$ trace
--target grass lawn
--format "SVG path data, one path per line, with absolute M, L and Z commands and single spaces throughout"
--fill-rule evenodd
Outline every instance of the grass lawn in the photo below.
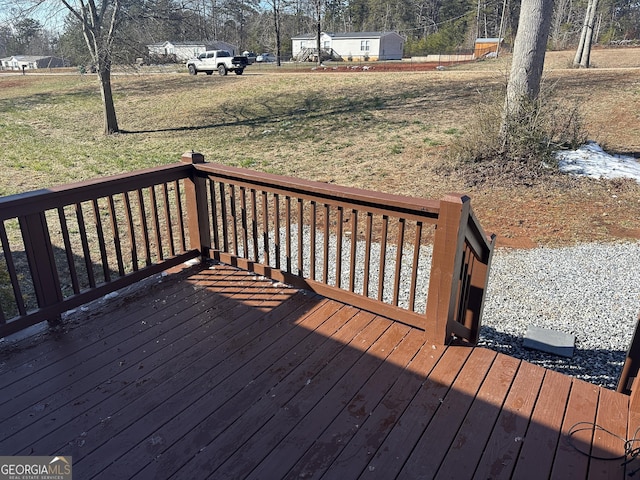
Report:
M 525 186 L 508 182 L 473 184 L 447 158 L 448 147 L 465 129 L 481 101 L 499 96 L 508 68 L 508 57 L 448 68 L 443 71 L 312 72 L 310 66 L 298 69 L 248 68 L 243 76 L 189 76 L 185 71 L 168 70 L 164 73 L 114 74 L 113 81 L 119 124 L 124 133 L 107 137 L 102 135 L 102 107 L 96 78 L 89 75 L 0 74 L 0 196 L 63 183 L 177 161 L 184 151 L 201 151 L 209 161 L 327 182 L 417 196 L 437 198 L 451 191 L 468 193 L 483 226 L 498 235 L 499 245 L 524 247 L 564 245 L 587 241 L 640 239 L 640 186 L 631 181 L 599 181 L 567 178 Z M 545 77 L 564 98 L 581 104 L 590 138 L 601 143 L 607 150 L 640 157 L 640 49 L 594 50 L 594 69 L 584 70 L 566 69 L 574 52 L 549 52 Z

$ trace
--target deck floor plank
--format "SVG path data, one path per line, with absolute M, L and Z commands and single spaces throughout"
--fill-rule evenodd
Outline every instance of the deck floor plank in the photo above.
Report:
M 318 427 L 331 419 L 323 418 L 323 414 L 333 415 L 331 407 L 347 402 L 383 359 L 367 354 L 369 348 L 378 349 L 382 343 L 389 350 L 389 343 L 397 343 L 398 337 L 406 335 L 406 327 L 386 321 L 372 321 L 351 343 L 347 351 L 352 359 L 340 366 L 341 374 L 330 373 L 324 368 L 315 377 L 311 378 L 307 388 L 303 389 L 272 417 L 242 449 L 237 451 L 225 462 L 213 471 L 208 478 L 245 478 L 277 447 L 282 448 L 280 444 L 303 419 L 308 418 L 318 420 L 318 424 L 309 426 L 308 436 L 315 438 Z M 308 416 L 313 410 L 317 415 Z
M 498 355 L 486 377 L 473 403 L 447 453 L 435 478 L 442 479 L 457 479 L 466 477 L 475 470 L 483 452 L 519 367 L 520 361 L 514 358 L 503 355 Z
M 588 478 L 592 480 L 618 478 L 624 478 L 625 473 L 624 460 L 624 443 L 626 439 L 628 414 L 628 397 L 607 389 L 601 389 L 595 423 L 598 427 L 594 432 L 591 453 L 592 457 L 589 466 Z
M 234 287 L 229 298 L 208 296 L 223 301 L 211 307 L 219 314 L 214 319 L 201 325 L 201 315 L 212 304 L 192 296 L 200 315 L 193 315 L 188 307 L 172 318 L 174 329 L 162 331 L 162 337 L 154 337 L 145 348 L 159 347 L 156 364 L 146 363 L 146 350 L 142 348 L 130 351 L 130 356 L 118 355 L 105 365 L 110 371 L 115 368 L 114 376 L 94 376 L 88 379 L 94 383 L 87 385 L 85 380 L 77 383 L 88 391 L 87 395 L 78 398 L 65 410 L 80 415 L 79 422 L 69 423 L 61 422 L 60 431 L 54 431 L 41 441 L 32 443 L 31 447 L 43 451 L 54 450 L 62 446 L 56 438 L 66 438 L 73 432 L 82 436 L 77 438 L 77 443 L 83 447 L 73 453 L 80 459 L 85 451 L 89 432 L 97 427 L 103 430 L 111 430 L 106 428 L 105 419 L 111 421 L 122 406 L 127 406 L 132 402 L 138 402 L 155 390 L 167 379 L 179 373 L 185 366 L 198 360 L 206 351 L 199 347 L 198 341 L 207 336 L 223 341 L 226 337 L 235 335 L 244 325 L 224 325 L 227 321 L 243 311 L 250 312 L 247 308 L 232 299 L 238 295 L 249 298 L 262 292 L 263 288 L 256 288 L 255 279 L 251 288 L 245 289 Z M 44 430 L 40 424 L 34 424 L 33 428 L 47 431 L 53 429 L 51 424 Z M 192 323 L 198 326 L 199 335 L 192 331 Z M 248 315 L 246 319 L 247 324 L 251 324 L 252 318 Z M 175 359 L 175 362 L 167 362 L 167 358 Z M 61 418 L 61 413 L 51 412 Z M 130 380 L 129 375 L 133 375 L 134 381 Z M 215 326 L 215 320 L 222 323 Z
M 425 341 L 423 332 L 410 328 L 407 333 L 391 351 L 389 355 L 369 378 L 363 386 L 341 410 L 334 407 L 338 414 L 331 424 L 325 428 L 316 440 L 299 437 L 310 428 L 310 415 L 322 418 L 327 415 L 323 412 L 312 412 L 304 419 L 308 422 L 299 424 L 295 435 L 291 435 L 285 440 L 292 448 L 296 445 L 309 445 L 308 449 L 286 474 L 282 474 L 279 478 L 319 478 L 328 468 L 346 445 L 350 444 L 356 433 L 368 423 L 374 410 L 397 381 L 399 369 L 404 370 Z M 287 454 L 282 449 L 283 441 L 277 448 L 277 455 L 270 455 L 271 462 L 282 462 L 282 466 L 273 471 L 277 474 L 284 470 L 285 462 L 278 460 Z M 259 467 L 252 473 L 252 477 L 259 477 L 271 471 L 268 461 L 263 461 Z M 382 349 L 381 354 L 386 353 Z
M 546 370 L 540 393 L 535 405 L 528 429 L 523 438 L 522 447 L 514 473 L 514 478 L 531 479 L 549 478 L 554 458 L 560 435 L 560 431 L 564 417 L 568 397 L 571 386 L 571 378 L 554 371 Z
M 208 333 L 200 327 L 200 315 L 208 309 L 216 309 L 222 312 L 238 305 L 230 299 L 203 291 L 201 295 L 191 295 L 182 303 L 175 304 L 157 316 L 152 310 L 135 323 L 139 326 L 126 337 L 111 340 L 112 347 L 102 352 L 94 352 L 82 350 L 82 354 L 75 355 L 65 363 L 81 365 L 69 377 L 65 376 L 61 382 L 58 376 L 41 378 L 40 372 L 33 375 L 42 381 L 39 387 L 28 392 L 30 402 L 25 401 L 24 395 L 14 398 L 15 409 L 27 406 L 3 422 L 3 435 L 8 437 L 19 429 L 26 442 L 32 443 L 36 438 L 32 429 L 24 428 L 33 423 L 33 429 L 39 430 L 38 422 L 51 422 L 54 417 L 60 425 L 68 420 L 59 410 L 65 408 L 67 414 L 76 415 L 75 409 L 67 408 L 69 404 L 86 409 L 105 399 L 105 393 L 114 393 L 117 386 L 125 387 L 137 381 L 136 395 L 141 394 L 140 381 L 141 374 L 157 368 L 166 368 L 164 346 L 170 343 L 178 355 L 180 344 L 187 348 L 192 347 L 196 336 Z M 11 440 L 17 451 L 23 448 L 23 441 L 13 436 Z M 46 398 L 46 404 L 38 403 L 41 398 Z M 134 344 L 127 339 L 138 339 Z M 104 387 L 105 382 L 109 385 L 107 392 Z
M 197 478 L 203 478 L 234 454 L 236 450 L 251 441 L 252 437 L 272 418 L 303 390 L 308 390 L 309 386 L 321 383 L 317 373 L 323 371 L 330 376 L 333 371 L 337 376 L 350 361 L 348 345 L 364 329 L 371 324 L 374 315 L 358 312 L 356 308 L 346 307 L 339 310 L 332 318 L 341 323 L 342 327 L 337 330 L 330 328 L 335 333 L 323 339 L 321 334 L 313 338 L 320 342 L 309 356 L 300 363 L 281 381 L 261 397 L 247 399 L 243 410 L 240 415 L 233 414 L 231 423 L 225 416 L 235 408 L 235 404 L 230 403 L 209 417 L 195 432 L 200 441 L 197 445 L 203 451 L 215 452 L 215 456 L 194 455 L 188 465 L 182 465 L 179 473 L 177 468 L 167 470 L 172 475 L 182 473 Z M 144 478 L 157 467 L 164 471 L 167 466 L 165 459 L 171 458 L 166 454 L 159 459 L 158 465 L 152 464 L 140 474 L 140 478 Z M 174 464 L 184 459 L 183 450 L 179 450 L 172 460 Z M 215 428 L 219 421 L 221 426 L 219 430 Z
M 301 328 L 292 329 L 258 355 L 273 359 L 273 364 L 266 367 L 262 362 L 249 362 L 242 366 L 190 406 L 156 429 L 152 434 L 152 438 L 161 438 L 163 442 L 141 442 L 117 459 L 117 467 L 109 469 L 109 475 L 118 476 L 144 469 L 143 477 L 154 478 L 158 475 L 158 469 L 165 473 L 177 471 L 186 461 L 184 452 L 191 450 L 193 456 L 226 427 L 241 415 L 256 399 L 267 394 L 269 390 L 302 361 L 308 352 L 317 345 L 313 338 L 313 332 L 326 323 L 337 329 L 336 322 L 329 321 L 340 308 L 340 304 L 325 300 L 294 325 Z
M 193 285 L 184 280 L 189 275 L 196 274 L 193 268 L 168 277 L 148 279 L 141 283 L 136 290 L 129 291 L 125 299 L 112 299 L 108 301 L 98 301 L 78 309 L 74 313 L 70 313 L 65 320 L 77 323 L 91 324 L 93 328 L 81 329 L 83 328 L 65 329 L 61 335 L 52 334 L 46 331 L 37 334 L 28 348 L 17 349 L 4 347 L 0 353 L 0 395 L 4 398 L 4 388 L 25 377 L 30 376 L 41 369 L 68 356 L 70 351 L 69 346 L 80 340 L 84 341 L 82 348 L 93 349 L 103 341 L 105 337 L 116 334 L 122 329 L 130 326 L 130 316 L 134 315 L 150 306 L 159 311 L 189 295 Z M 94 321 L 103 317 L 93 315 L 91 307 L 97 305 L 118 309 L 119 315 L 115 318 L 111 318 L 108 324 Z M 220 268 L 217 272 L 219 280 L 236 273 L 233 269 Z M 142 294 L 150 301 L 144 302 L 137 301 Z M 80 350 L 74 347 L 72 353 Z
M 442 403 L 451 386 L 468 357 L 471 351 L 464 348 L 446 348 L 436 365 L 425 380 L 407 408 L 398 420 L 389 434 L 378 448 L 359 478 L 366 478 L 372 475 L 381 478 L 396 478 L 407 460 L 412 454 L 415 446 L 429 423 Z M 414 453 L 426 460 L 430 458 L 428 452 L 418 452 Z M 438 345 L 437 349 L 445 348 Z
M 594 385 L 574 379 L 572 386 L 562 427 L 560 440 L 550 478 L 560 480 L 571 478 L 586 478 L 588 472 L 590 447 L 592 442 L 593 432 L 592 426 L 595 421 L 599 393 L 599 389 Z M 575 435 L 571 432 L 576 429 Z
M 371 457 L 383 443 L 414 397 L 444 352 L 444 348 L 438 348 L 434 345 L 427 343 L 422 346 L 412 361 L 402 372 L 397 381 L 372 412 L 366 422 L 358 428 L 352 439 L 335 458 L 324 478 L 357 478 L 365 469 Z M 367 456 L 361 453 L 367 451 Z
M 298 300 L 272 309 L 266 314 L 255 309 L 250 310 L 235 318 L 227 318 L 235 327 L 229 336 L 211 334 L 200 350 L 207 353 L 190 364 L 184 367 L 166 382 L 133 402 L 131 407 L 112 417 L 105 426 L 98 425 L 88 432 L 86 438 L 93 434 L 97 437 L 96 443 L 107 440 L 100 447 L 82 455 L 75 454 L 79 459 L 79 469 L 87 475 L 100 472 L 117 459 L 124 451 L 134 447 L 140 442 L 147 441 L 153 443 L 160 441 L 158 437 L 153 436 L 153 432 L 170 418 L 182 412 L 207 394 L 226 378 L 231 375 L 247 361 L 259 353 L 273 341 L 273 336 L 286 333 L 288 323 L 282 320 L 293 311 L 304 305 L 307 300 L 300 293 Z M 145 412 L 143 416 L 135 412 Z
M 519 367 L 514 381 L 510 389 L 493 431 L 485 447 L 485 452 L 473 476 L 477 480 L 496 479 L 510 479 L 515 467 L 525 434 L 529 425 L 529 421 L 543 381 L 545 370 L 537 366 L 524 362 Z
M 71 455 L 76 476 L 85 479 L 324 478 L 328 479 L 459 478 L 620 478 L 640 467 L 640 459 L 623 466 L 621 459 L 609 461 L 594 458 L 622 456 L 623 439 L 635 436 L 640 414 L 629 413 L 629 397 L 485 349 L 431 344 L 424 332 L 339 302 L 291 288 L 229 266 L 191 268 L 107 302 L 102 300 L 67 316 L 64 331 L 58 335 L 43 332 L 0 348 L 0 455 Z M 593 435 L 587 430 L 572 437 L 574 444 L 593 456 L 584 455 L 566 441 L 571 427 L 581 423 L 603 427 Z
M 399 346 L 411 331 L 409 327 L 394 323 L 367 351 L 345 377 L 349 381 L 340 381 L 304 417 L 300 419 L 293 430 L 275 446 L 271 452 L 251 473 L 248 478 L 259 479 L 268 476 L 283 478 L 288 475 L 308 475 L 307 465 L 311 470 L 320 470 L 326 468 L 328 462 L 327 457 L 334 457 L 340 444 L 347 442 L 359 425 L 363 423 L 375 404 L 397 378 L 398 362 L 406 364 L 409 350 Z M 296 474 L 292 471 L 296 465 L 300 468 Z M 363 383 L 354 382 L 353 378 L 358 378 Z M 414 345 L 413 353 L 419 347 Z
M 411 455 L 399 475 L 404 478 L 434 478 L 443 460 L 450 448 L 467 413 L 474 402 L 478 391 L 491 367 L 496 357 L 496 352 L 484 349 L 474 349 L 469 358 L 456 378 L 451 388 L 443 399 L 433 418 L 422 435 L 414 450 L 423 454 Z M 428 455 L 430 461 L 424 462 L 423 455 Z

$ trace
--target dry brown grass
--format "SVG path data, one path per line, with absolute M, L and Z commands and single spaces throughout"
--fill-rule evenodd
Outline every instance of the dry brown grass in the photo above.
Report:
M 95 81 L 77 76 L 44 79 L 33 76 L 0 77 L 0 108 L 3 112 L 0 167 L 4 170 L 0 192 L 5 194 L 173 161 L 185 151 L 197 150 L 213 161 L 316 180 L 435 199 L 451 191 L 468 193 L 484 228 L 499 235 L 498 245 L 523 247 L 561 245 L 590 241 L 613 241 L 640 238 L 640 186 L 630 181 L 597 181 L 561 176 L 546 177 L 527 186 L 514 182 L 487 182 L 474 185 L 447 157 L 448 148 L 469 123 L 481 102 L 496 95 L 505 82 L 509 59 L 507 55 L 496 60 L 458 66 L 439 71 L 329 73 L 322 75 L 309 71 L 283 73 L 265 69 L 248 69 L 242 78 L 179 74 L 115 76 L 114 82 L 120 126 L 129 132 L 109 138 L 100 137 L 101 111 Z M 568 69 L 574 52 L 548 52 L 545 77 L 565 99 L 581 103 L 589 136 L 610 151 L 640 157 L 640 49 L 593 50 L 593 70 Z

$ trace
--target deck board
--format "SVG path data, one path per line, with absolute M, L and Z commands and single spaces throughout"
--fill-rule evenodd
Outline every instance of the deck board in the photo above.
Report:
M 618 461 L 599 460 L 580 453 L 575 447 L 603 458 L 623 454 L 620 438 L 634 435 L 640 416 L 628 413 L 628 397 L 485 349 L 430 344 L 423 332 L 348 305 L 288 287 L 225 265 L 173 274 L 134 293 L 69 315 L 66 331 L 58 335 L 43 334 L 0 349 L 0 455 L 72 455 L 76 478 L 192 479 L 197 478 L 482 478 L 619 478 L 638 467 L 637 459 L 625 467 Z M 570 428 L 581 422 L 600 425 L 617 436 L 581 431 L 568 441 Z

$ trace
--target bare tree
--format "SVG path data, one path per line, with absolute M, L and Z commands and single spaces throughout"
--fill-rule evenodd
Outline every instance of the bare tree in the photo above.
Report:
M 283 0 L 267 0 L 266 4 L 271 8 L 272 18 L 274 29 L 275 36 L 275 40 L 276 56 L 277 66 L 281 66 L 281 56 L 282 52 L 281 37 L 281 13 L 283 6 Z
M 95 66 L 99 81 L 104 110 L 104 133 L 107 135 L 119 132 L 111 85 L 112 48 L 121 7 L 120 0 L 102 0 L 97 3 L 93 0 L 61 0 L 67 9 L 80 21 L 84 37 L 90 54 Z
M 586 11 L 584 23 L 582 29 L 579 44 L 574 59 L 573 66 L 578 67 L 589 68 L 590 64 L 590 54 L 593 37 L 594 26 L 597 8 L 598 4 L 598 0 L 589 0 Z
M 508 141 L 509 127 L 515 123 L 519 123 L 522 117 L 536 100 L 540 90 L 547 41 L 548 39 L 553 8 L 553 0 L 523 0 L 521 6 L 518 29 L 514 43 L 512 64 L 507 89 L 501 128 L 501 137 L 504 147 Z

